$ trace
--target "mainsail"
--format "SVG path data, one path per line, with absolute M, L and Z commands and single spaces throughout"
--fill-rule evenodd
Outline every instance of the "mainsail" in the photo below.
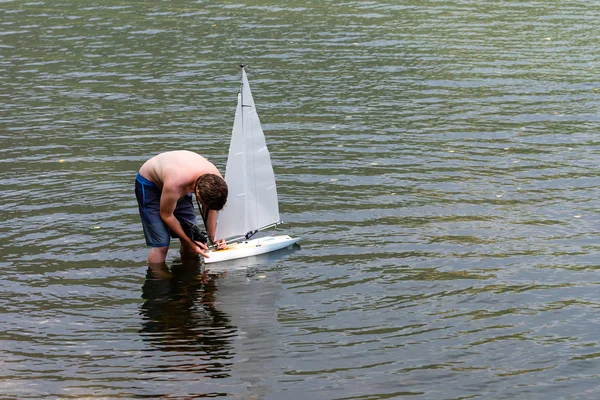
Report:
M 244 236 L 249 233 L 280 222 L 275 178 L 268 149 L 249 85 L 245 69 L 242 67 L 242 79 L 234 121 L 225 175 L 229 190 L 228 200 L 224 209 L 219 212 L 215 238 L 221 239 Z

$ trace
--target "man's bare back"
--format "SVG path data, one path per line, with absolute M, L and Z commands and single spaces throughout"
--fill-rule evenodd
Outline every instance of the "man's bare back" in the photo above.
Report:
M 210 162 L 200 155 L 190 151 L 184 150 L 178 150 L 161 153 L 155 156 L 144 163 L 139 171 L 142 176 L 150 180 L 162 190 L 165 184 L 171 189 L 182 194 L 180 196 L 193 192 L 194 184 L 198 176 L 209 173 L 221 176 L 217 168 Z

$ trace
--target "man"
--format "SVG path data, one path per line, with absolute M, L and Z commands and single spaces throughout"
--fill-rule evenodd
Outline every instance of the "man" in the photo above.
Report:
M 192 201 L 192 193 L 195 193 L 197 199 L 201 205 L 209 240 L 214 243 L 214 238 L 216 227 L 216 212 L 225 206 L 228 193 L 227 185 L 216 167 L 203 157 L 190 151 L 181 150 L 161 153 L 151 158 L 142 165 L 136 178 L 135 191 L 147 245 L 152 247 L 148 256 L 148 263 L 164 263 L 169 247 L 171 237 L 179 237 L 182 256 L 199 254 L 206 257 L 207 246 L 191 240 L 185 233 L 179 219 L 196 224 L 196 218 Z

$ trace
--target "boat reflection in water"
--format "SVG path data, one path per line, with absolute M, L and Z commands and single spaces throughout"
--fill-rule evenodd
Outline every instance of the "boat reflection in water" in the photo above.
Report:
M 142 297 L 146 300 L 141 307 L 143 319 L 141 332 L 145 340 L 152 345 L 151 349 L 167 353 L 177 352 L 182 357 L 163 356 L 161 362 L 153 364 L 153 372 L 161 372 L 184 371 L 202 374 L 211 377 L 226 377 L 230 371 L 234 354 L 232 340 L 236 335 L 237 329 L 231 323 L 229 316 L 215 307 L 216 282 L 220 275 L 209 275 L 203 272 L 201 262 L 196 259 L 180 263 L 174 263 L 170 269 L 164 264 L 153 265 L 148 268 L 145 282 L 142 289 Z
M 169 267 L 162 265 L 149 267 L 141 295 L 145 300 L 140 309 L 142 316 L 142 326 L 140 333 L 145 344 L 143 357 L 138 361 L 144 364 L 148 379 L 164 381 L 162 396 L 201 397 L 232 396 L 238 398 L 264 398 L 269 391 L 269 378 L 280 372 L 282 366 L 277 363 L 279 345 L 279 336 L 273 334 L 280 330 L 278 319 L 278 304 L 282 286 L 278 263 L 300 247 L 292 248 L 232 262 L 211 264 L 205 268 L 200 261 L 176 261 Z M 149 392 L 147 396 L 158 395 Z

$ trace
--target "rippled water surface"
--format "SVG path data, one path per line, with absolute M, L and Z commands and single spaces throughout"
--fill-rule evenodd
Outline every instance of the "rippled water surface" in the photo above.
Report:
M 381 399 L 409 397 L 427 399 L 499 399 L 598 398 L 600 390 L 599 214 L 600 94 L 598 39 L 600 11 L 594 1 L 393 1 L 84 1 L 0 1 L 0 176 L 2 219 L 0 223 L 0 382 L 2 398 L 168 398 L 225 397 L 235 399 Z M 239 81 L 239 62 L 249 63 L 249 77 L 272 155 L 286 232 L 302 237 L 299 247 L 217 270 L 179 260 L 175 243 L 165 268 L 149 268 L 132 185 L 136 171 L 147 158 L 161 151 L 183 148 L 200 152 L 224 170 Z

